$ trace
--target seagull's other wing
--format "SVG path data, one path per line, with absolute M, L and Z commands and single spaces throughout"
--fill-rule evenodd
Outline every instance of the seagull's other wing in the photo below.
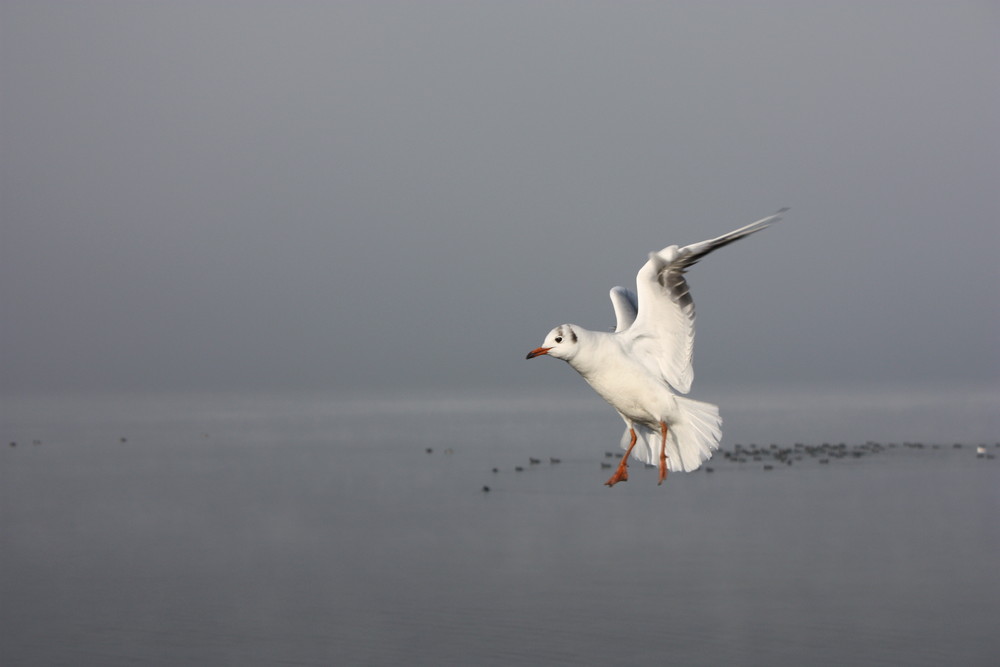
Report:
M 624 287 L 616 286 L 610 292 L 610 297 L 612 301 L 616 318 L 616 324 L 615 333 L 621 332 L 629 328 L 636 319 L 638 308 L 637 304 L 638 300 L 635 292 Z
M 788 209 L 782 209 L 775 214 L 719 237 L 681 248 L 675 245 L 649 255 L 649 259 L 639 271 L 637 277 L 637 314 L 631 326 L 623 332 L 623 343 L 652 373 L 657 374 L 678 392 L 689 393 L 693 377 L 692 357 L 693 351 L 695 310 L 684 272 L 709 253 L 764 228 L 780 219 L 780 214 Z

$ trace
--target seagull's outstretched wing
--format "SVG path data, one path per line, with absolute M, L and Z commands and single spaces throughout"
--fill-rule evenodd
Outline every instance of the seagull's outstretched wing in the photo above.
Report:
M 616 324 L 615 333 L 621 332 L 627 329 L 632 325 L 636 318 L 638 310 L 638 300 L 635 292 L 624 287 L 616 286 L 610 291 L 610 295 L 614 308 L 616 319 Z
M 652 254 L 637 274 L 637 313 L 630 327 L 623 330 L 619 309 L 622 298 L 612 289 L 612 297 L 619 322 L 617 332 L 621 332 L 625 347 L 652 372 L 657 374 L 678 392 L 689 393 L 693 378 L 692 357 L 693 349 L 695 309 L 684 274 L 687 269 L 711 252 L 764 228 L 780 219 L 780 214 L 788 209 L 781 209 L 775 214 L 719 237 L 684 247 L 671 246 Z

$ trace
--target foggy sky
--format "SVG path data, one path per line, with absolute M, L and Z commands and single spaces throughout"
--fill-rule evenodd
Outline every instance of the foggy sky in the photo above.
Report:
M 391 392 L 589 392 L 568 368 L 551 360 L 523 360 L 551 327 L 567 321 L 598 330 L 614 325 L 608 289 L 631 285 L 649 250 L 708 239 L 790 205 L 785 222 L 708 257 L 688 275 L 699 313 L 693 397 L 722 386 L 996 385 L 998 379 L 1000 198 L 1000 10 L 992 2 L 605 2 L 16 2 L 2 1 L 0 14 L 0 392 L 296 388 Z

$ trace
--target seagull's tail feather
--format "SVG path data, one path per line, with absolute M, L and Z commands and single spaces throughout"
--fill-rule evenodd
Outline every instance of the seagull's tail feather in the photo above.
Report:
M 669 426 L 666 449 L 669 470 L 688 472 L 698 469 L 718 449 L 721 438 L 721 419 L 717 406 L 676 395 L 679 418 Z M 633 452 L 633 457 L 647 464 L 657 465 L 659 461 L 661 437 L 659 432 L 639 424 L 635 424 L 637 442 Z M 631 439 L 627 428 L 622 436 L 621 447 L 626 450 Z

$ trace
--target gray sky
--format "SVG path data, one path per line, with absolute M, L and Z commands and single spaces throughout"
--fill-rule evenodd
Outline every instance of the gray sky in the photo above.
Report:
M 568 321 L 599 330 L 614 324 L 607 290 L 630 284 L 649 250 L 707 239 L 791 205 L 786 221 L 704 260 L 689 275 L 699 314 L 694 391 L 734 385 L 997 384 L 1000 226 L 1000 11 L 994 2 L 309 2 L 4 2 L 0 14 L 0 391 L 316 388 L 349 391 L 459 392 L 590 391 L 560 363 L 523 359 L 553 325 Z

